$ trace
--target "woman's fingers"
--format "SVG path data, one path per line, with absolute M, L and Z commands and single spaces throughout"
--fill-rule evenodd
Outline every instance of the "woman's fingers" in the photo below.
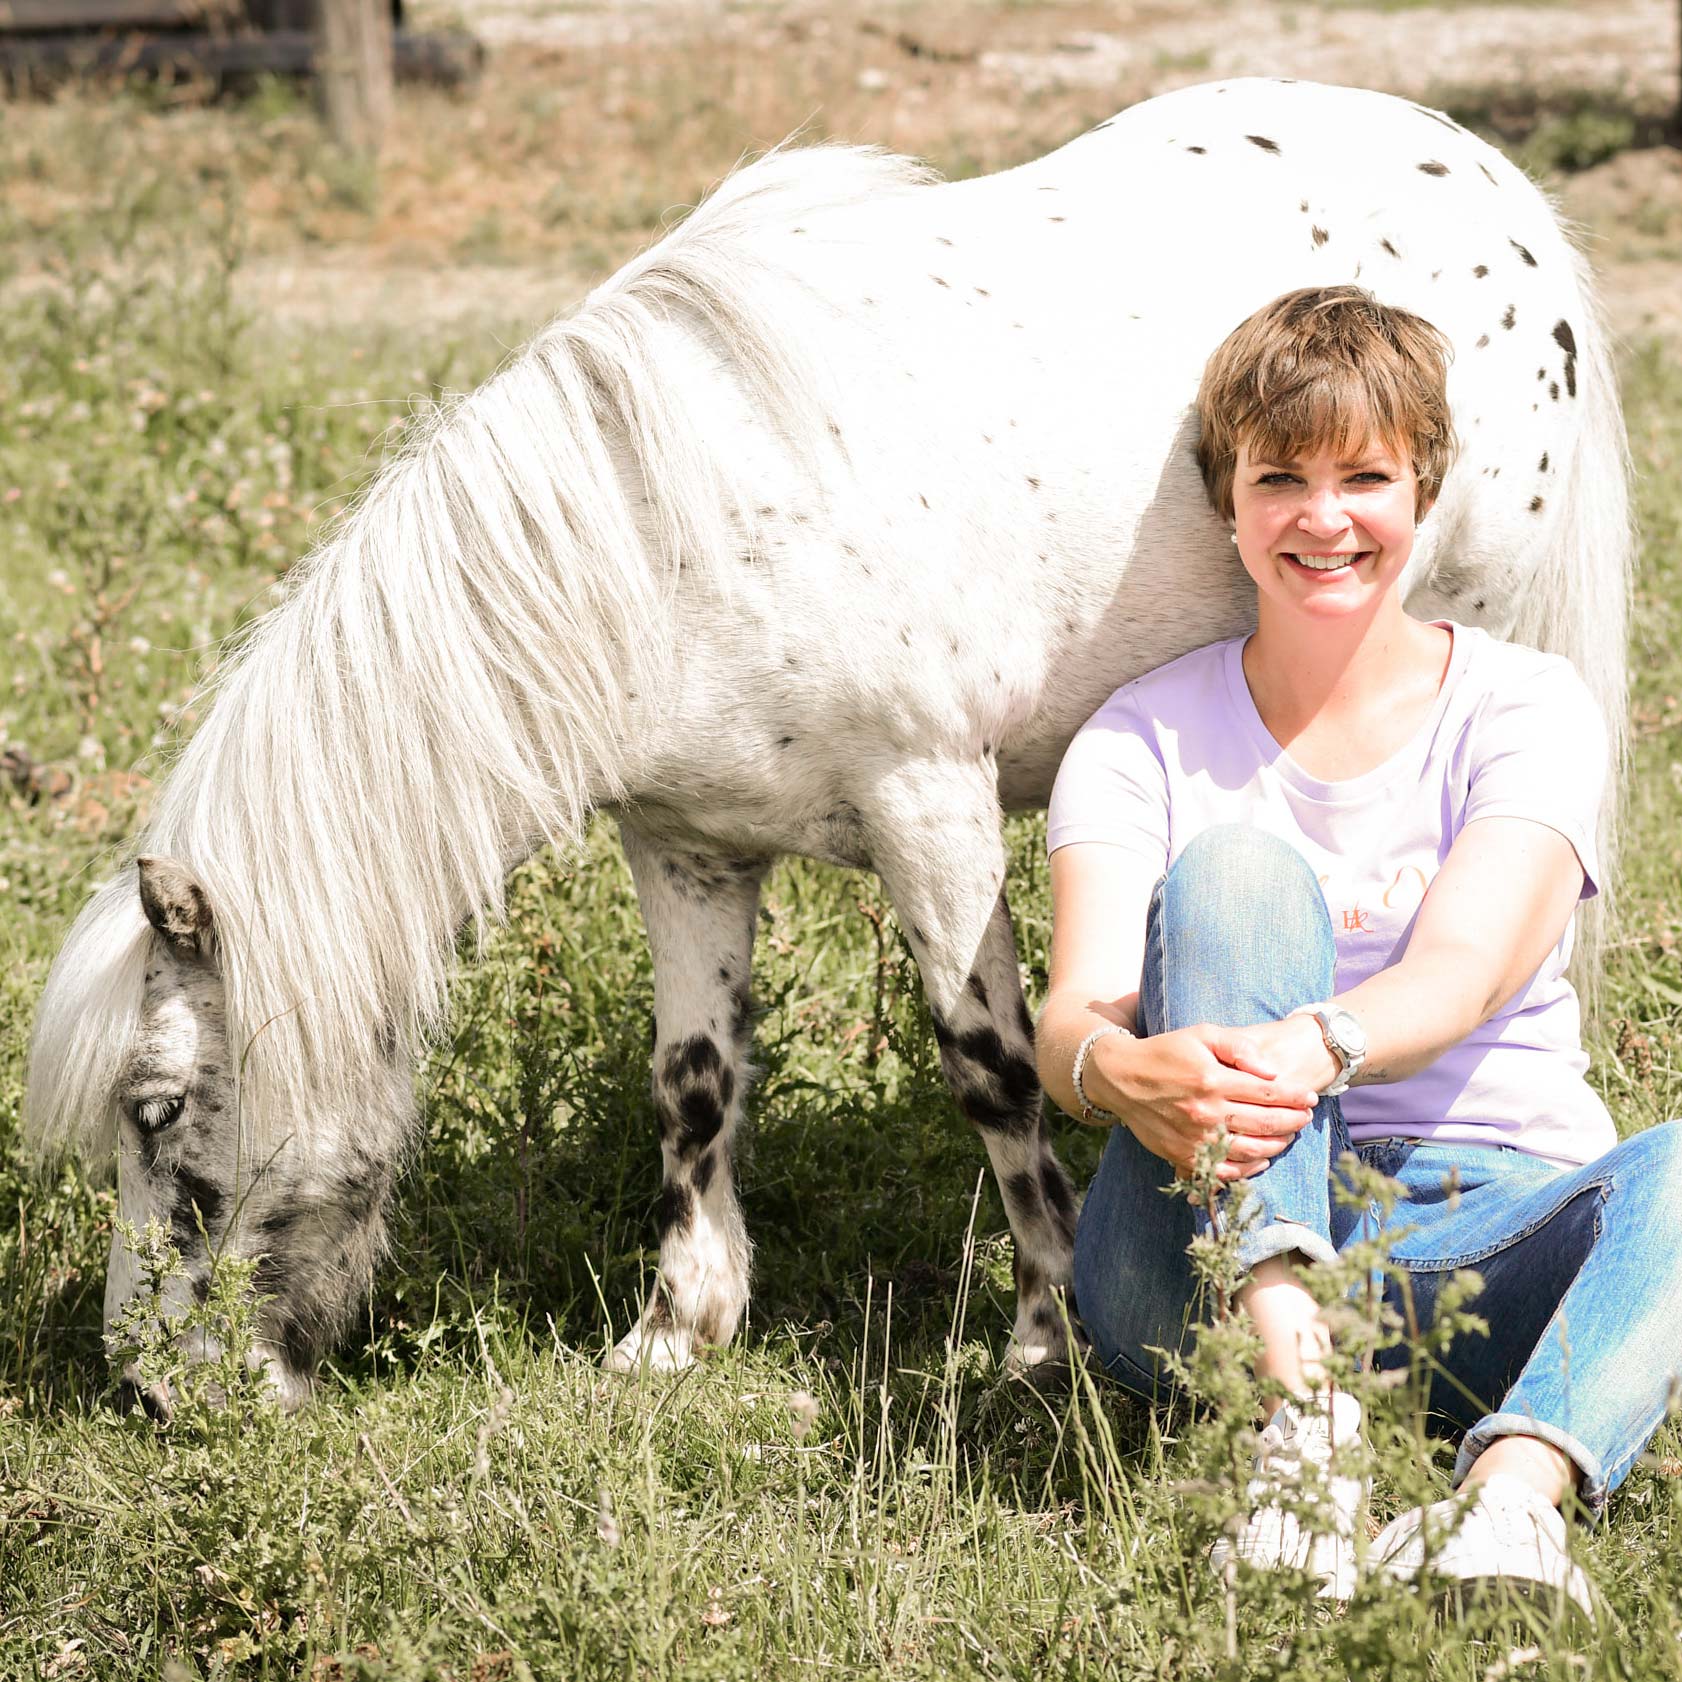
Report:
M 1240 1029 L 1205 1026 L 1199 1031 L 1203 1042 L 1218 1060 L 1229 1067 L 1243 1071 L 1265 1081 L 1271 1081 L 1278 1071 L 1252 1038 Z
M 1314 1113 L 1312 1108 L 1234 1103 L 1228 1106 L 1220 1123 L 1231 1135 L 1288 1140 L 1310 1123 Z

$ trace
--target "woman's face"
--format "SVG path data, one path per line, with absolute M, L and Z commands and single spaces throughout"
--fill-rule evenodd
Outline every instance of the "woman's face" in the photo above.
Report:
M 1293 461 L 1272 461 L 1253 455 L 1247 442 L 1239 447 L 1233 489 L 1236 541 L 1243 564 L 1266 600 L 1291 612 L 1327 619 L 1368 610 L 1398 583 L 1410 555 L 1415 531 L 1417 481 L 1405 454 L 1391 446 L 1372 440 L 1353 454 L 1326 446 Z

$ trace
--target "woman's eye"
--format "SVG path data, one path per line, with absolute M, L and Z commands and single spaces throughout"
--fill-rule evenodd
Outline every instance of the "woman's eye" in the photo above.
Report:
M 1276 486 L 1287 485 L 1294 482 L 1293 476 L 1280 472 L 1275 472 L 1262 475 L 1258 481 L 1259 485 L 1272 487 Z
M 184 1098 L 178 1096 L 142 1100 L 134 1104 L 132 1112 L 135 1123 L 143 1132 L 154 1133 L 168 1126 L 178 1118 L 184 1106 Z

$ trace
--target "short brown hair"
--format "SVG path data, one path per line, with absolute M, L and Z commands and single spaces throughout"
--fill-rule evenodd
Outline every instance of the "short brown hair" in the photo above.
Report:
M 1408 311 L 1382 304 L 1362 287 L 1340 285 L 1287 292 L 1246 319 L 1219 346 L 1206 364 L 1196 401 L 1200 430 L 1197 458 L 1211 502 L 1225 519 L 1233 516 L 1233 482 L 1240 445 L 1273 461 L 1290 461 L 1321 447 L 1354 449 L 1374 439 L 1405 450 L 1417 480 L 1420 516 L 1436 499 L 1456 448 L 1446 391 L 1449 342 L 1434 326 Z

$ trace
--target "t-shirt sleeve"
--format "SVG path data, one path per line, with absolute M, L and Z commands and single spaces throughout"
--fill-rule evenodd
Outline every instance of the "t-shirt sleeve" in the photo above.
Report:
M 1131 685 L 1115 694 L 1077 733 L 1066 752 L 1056 778 L 1048 810 L 1047 852 L 1075 843 L 1098 842 L 1125 849 L 1158 876 L 1167 866 L 1170 841 L 1168 784 L 1154 729 L 1141 714 Z
M 1472 745 L 1471 779 L 1462 823 L 1488 817 L 1517 817 L 1539 822 L 1559 832 L 1573 845 L 1585 874 L 1583 899 L 1599 892 L 1600 866 L 1598 851 L 1599 816 L 1607 779 L 1609 752 L 1606 728 L 1599 707 L 1574 669 L 1564 659 L 1551 659 L 1537 669 L 1491 692 L 1479 710 Z

